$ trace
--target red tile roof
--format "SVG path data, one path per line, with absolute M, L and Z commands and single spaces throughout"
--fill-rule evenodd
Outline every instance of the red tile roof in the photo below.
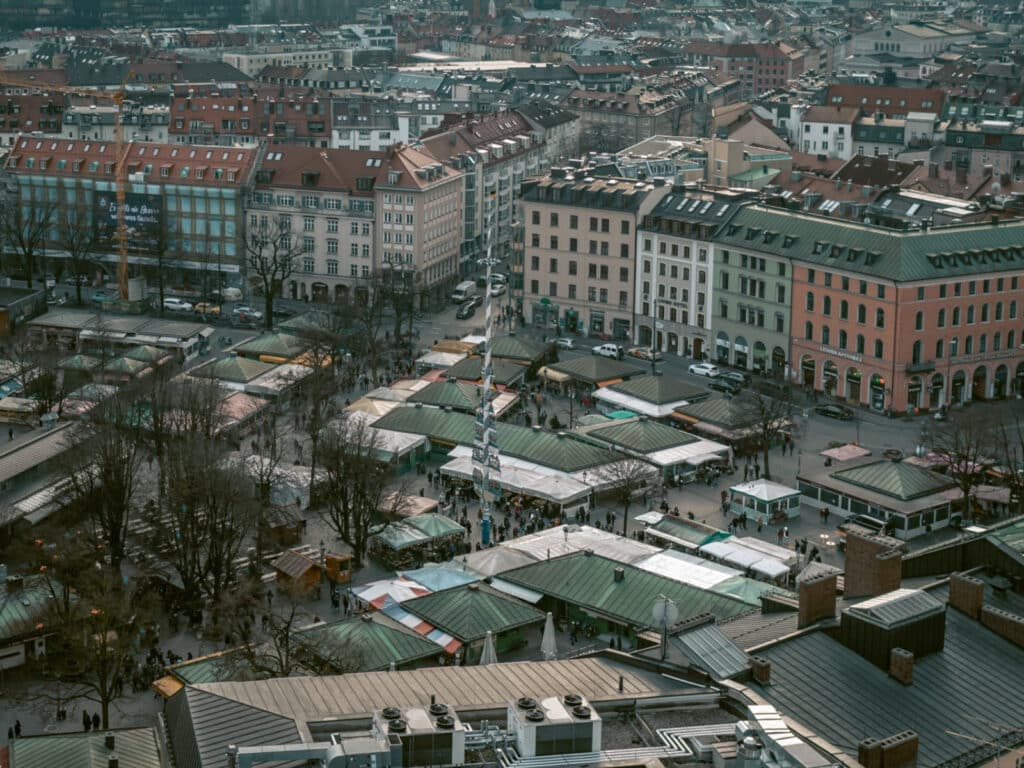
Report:
M 904 116 L 910 112 L 932 112 L 941 114 L 945 100 L 945 92 L 939 89 L 922 88 L 885 87 L 842 84 L 830 86 L 826 95 L 825 104 L 830 107 L 836 104 L 836 98 L 841 100 L 837 103 L 844 107 L 854 107 L 867 113 L 883 112 L 887 117 Z

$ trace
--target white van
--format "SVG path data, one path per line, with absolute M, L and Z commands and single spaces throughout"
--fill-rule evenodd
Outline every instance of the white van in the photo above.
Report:
M 463 281 L 457 285 L 451 295 L 451 301 L 455 304 L 462 304 L 477 295 L 477 287 L 474 281 Z
M 592 354 L 621 360 L 623 356 L 623 348 L 616 344 L 610 343 L 606 343 L 598 346 L 592 347 Z

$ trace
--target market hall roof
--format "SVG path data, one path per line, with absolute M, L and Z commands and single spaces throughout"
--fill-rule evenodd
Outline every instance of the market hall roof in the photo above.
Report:
M 483 376 L 483 358 L 474 356 L 463 359 L 446 370 L 445 375 L 450 378 L 462 381 L 482 382 Z M 503 386 L 512 384 L 523 379 L 527 371 L 526 367 L 508 360 L 492 359 L 492 380 L 494 384 Z
M 706 397 L 710 394 L 705 388 L 691 384 L 675 377 L 660 375 L 645 375 L 611 385 L 608 389 L 642 400 L 660 405 L 684 401 L 692 401 Z
M 714 239 L 722 248 L 734 247 L 807 262 L 832 269 L 873 276 L 898 282 L 910 282 L 995 272 L 1024 266 L 1024 221 L 1014 220 L 997 224 L 981 224 L 934 226 L 924 230 L 897 230 L 761 205 L 743 206 L 732 220 L 717 232 Z
M 609 424 L 587 429 L 585 434 L 592 438 L 613 446 L 618 446 L 638 453 L 647 454 L 678 446 L 697 442 L 701 439 L 694 435 L 658 422 L 645 419 L 635 419 L 631 420 L 614 421 Z
M 884 459 L 873 461 L 854 467 L 833 472 L 830 476 L 837 480 L 901 500 L 906 501 L 938 493 L 954 486 L 953 481 L 932 471 L 904 462 L 896 462 Z
M 316 625 L 302 631 L 299 640 L 311 653 L 318 654 L 318 649 L 333 648 L 349 651 L 357 659 L 359 671 L 388 670 L 393 662 L 397 667 L 422 659 L 435 659 L 440 651 L 436 643 L 406 628 L 380 612 L 372 612 L 340 621 Z M 330 661 L 329 654 L 324 654 Z
M 470 643 L 484 638 L 489 630 L 496 635 L 529 625 L 543 623 L 546 614 L 513 598 L 507 597 L 479 583 L 474 583 L 419 597 L 402 603 L 403 608 L 464 643 Z
M 547 432 L 500 422 L 496 426 L 498 445 L 501 453 L 565 472 L 575 472 L 616 462 L 622 458 L 602 447 L 594 445 L 569 434 Z M 475 439 L 475 416 L 424 406 L 401 406 L 394 409 L 373 423 L 372 428 L 423 435 L 434 441 L 455 445 L 472 446 Z
M 555 371 L 566 374 L 572 378 L 590 384 L 594 384 L 615 379 L 623 379 L 642 374 L 645 370 L 630 363 L 598 355 L 592 355 L 551 364 L 548 368 Z
M 740 600 L 699 589 L 632 566 L 585 552 L 580 552 L 525 566 L 502 574 L 502 579 L 631 626 L 644 627 L 653 626 L 652 610 L 654 602 L 660 594 L 673 600 L 679 611 L 679 622 L 703 613 L 710 613 L 723 620 L 751 611 L 751 606 Z M 618 578 L 618 569 L 622 569 L 622 577 Z

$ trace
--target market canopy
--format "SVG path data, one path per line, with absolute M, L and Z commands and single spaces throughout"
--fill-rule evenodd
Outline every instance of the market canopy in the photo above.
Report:
M 569 504 L 586 498 L 591 492 L 591 487 L 568 476 L 545 474 L 507 464 L 496 470 L 491 470 L 490 481 L 509 493 L 521 494 L 559 504 Z M 473 461 L 471 456 L 460 456 L 443 465 L 440 470 L 443 475 L 469 480 L 473 480 Z
M 396 522 L 389 523 L 376 537 L 383 545 L 394 551 L 399 551 L 412 547 L 419 546 L 448 537 L 462 537 L 466 530 L 456 522 L 446 517 L 432 513 L 424 513 Z
M 642 368 L 627 362 L 598 355 L 590 355 L 560 362 L 547 366 L 547 370 L 567 375 L 572 379 L 592 386 L 616 379 L 620 380 L 639 375 L 644 372 Z
M 465 643 L 470 643 L 484 638 L 488 631 L 498 634 L 529 625 L 542 623 L 546 616 L 536 609 L 478 583 L 473 583 L 407 601 L 402 604 L 403 608 Z
M 401 578 L 379 580 L 352 588 L 351 592 L 359 599 L 377 609 L 381 609 L 387 600 L 397 603 L 420 596 L 429 594 L 430 590 L 419 584 L 408 579 Z

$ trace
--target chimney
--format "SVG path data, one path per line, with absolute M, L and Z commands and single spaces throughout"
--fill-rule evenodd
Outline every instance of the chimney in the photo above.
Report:
M 625 573 L 624 568 L 620 567 L 615 567 L 613 574 L 613 578 L 615 582 L 624 582 Z
M 117 756 L 114 754 L 108 755 L 107 768 L 119 768 L 119 762 Z
M 928 178 L 938 178 L 939 174 L 939 167 L 937 162 L 929 162 L 928 167 Z
M 763 686 L 767 686 L 771 684 L 771 662 L 766 658 L 759 656 L 754 656 L 750 658 L 751 666 L 751 670 L 754 681 Z
M 1024 648 L 1024 620 L 1021 616 L 986 604 L 980 611 L 980 620 L 983 625 L 1000 636 L 1020 647 Z
M 227 768 L 237 768 L 239 748 L 234 744 L 228 744 L 226 752 L 226 764 Z
M 952 607 L 976 620 L 980 618 L 981 613 L 984 602 L 984 583 L 978 579 L 959 573 L 954 573 L 950 576 L 948 603 Z
M 832 573 L 819 575 L 802 581 L 799 586 L 798 628 L 803 628 L 823 619 L 831 619 L 835 618 L 837 575 Z
M 882 768 L 916 768 L 919 745 L 919 739 L 916 732 L 908 730 L 883 739 L 879 743 L 881 758 Z
M 882 753 L 880 740 L 876 738 L 870 737 L 862 740 L 858 746 L 858 762 L 866 768 L 882 768 Z
M 902 648 L 892 648 L 890 652 L 889 675 L 905 686 L 911 685 L 913 681 L 914 654 L 912 652 Z
M 850 531 L 847 535 L 845 583 L 844 594 L 848 597 L 864 597 L 881 595 L 899 589 L 901 580 L 901 566 L 902 562 L 901 541 L 887 536 L 862 536 Z
M 115 747 L 115 737 L 113 733 L 106 733 L 104 740 L 105 748 L 112 751 Z
M 994 168 L 992 164 L 985 164 L 983 167 L 983 178 L 987 179 L 993 176 Z

